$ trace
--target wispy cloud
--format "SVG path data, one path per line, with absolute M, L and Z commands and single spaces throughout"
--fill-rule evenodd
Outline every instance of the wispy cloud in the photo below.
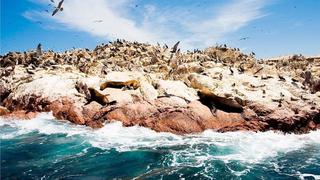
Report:
M 267 4 L 267 0 L 232 0 L 218 7 L 211 7 L 212 10 L 203 17 L 201 9 L 193 13 L 188 13 L 184 7 L 160 7 L 150 4 L 145 4 L 141 10 L 134 10 L 131 4 L 135 4 L 134 0 L 88 0 L 84 1 L 76 0 L 67 0 L 64 4 L 64 11 L 53 17 L 49 14 L 31 11 L 25 13 L 25 17 L 34 21 L 35 17 L 57 23 L 61 26 L 74 30 L 83 31 L 102 38 L 111 39 L 119 38 L 153 43 L 157 42 L 164 43 L 172 43 L 181 39 L 183 48 L 200 48 L 214 44 L 218 39 L 223 37 L 230 33 L 234 32 L 245 26 L 254 20 L 264 17 L 266 15 L 263 11 L 264 6 Z M 46 0 L 38 0 L 39 3 L 44 3 Z

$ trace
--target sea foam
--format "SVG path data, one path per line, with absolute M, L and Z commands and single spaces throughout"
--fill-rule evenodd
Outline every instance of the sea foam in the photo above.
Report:
M 43 113 L 34 119 L 30 120 L 14 120 L 0 119 L 1 135 L 1 139 L 11 139 L 26 134 L 34 132 L 50 135 L 51 134 L 64 134 L 67 136 L 80 136 L 83 141 L 90 144 L 94 147 L 100 148 L 106 150 L 114 149 L 120 152 L 127 151 L 149 149 L 147 150 L 171 149 L 175 149 L 168 158 L 171 164 L 177 166 L 182 165 L 203 166 L 205 162 L 215 159 L 220 159 L 226 162 L 233 160 L 243 161 L 247 163 L 257 163 L 266 158 L 276 156 L 280 153 L 285 153 L 297 150 L 305 146 L 312 145 L 320 145 L 320 131 L 314 131 L 307 134 L 300 135 L 292 134 L 285 134 L 271 131 L 267 132 L 234 132 L 220 133 L 210 130 L 205 131 L 202 133 L 182 136 L 161 132 L 156 132 L 147 128 L 135 126 L 131 127 L 123 127 L 121 123 L 117 121 L 112 122 L 107 124 L 102 128 L 94 130 L 88 127 L 75 125 L 66 121 L 57 120 L 49 113 Z M 217 147 L 221 149 L 225 149 L 228 153 L 218 153 L 211 147 Z M 184 160 L 180 160 L 182 156 Z

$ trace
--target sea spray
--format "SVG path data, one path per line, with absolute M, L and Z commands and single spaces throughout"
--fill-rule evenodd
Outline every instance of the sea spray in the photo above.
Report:
M 304 157 L 300 157 L 305 163 L 304 167 L 310 166 L 311 171 L 302 172 L 300 167 L 292 167 L 293 171 L 286 172 L 283 176 L 287 176 L 299 178 L 305 176 L 318 177 L 320 172 L 312 167 L 319 168 L 320 149 L 320 131 L 313 131 L 307 134 L 300 135 L 294 134 L 285 134 L 271 131 L 267 132 L 236 132 L 220 133 L 208 130 L 198 134 L 193 134 L 181 136 L 163 132 L 159 133 L 149 129 L 142 127 L 135 126 L 131 127 L 123 127 L 121 123 L 117 121 L 105 124 L 103 128 L 93 130 L 93 129 L 83 126 L 75 125 L 65 121 L 56 120 L 50 113 L 42 113 L 37 118 L 30 120 L 12 120 L 0 119 L 1 134 L 1 138 L 5 143 L 5 148 L 10 148 L 6 144 L 21 140 L 24 147 L 30 142 L 24 139 L 36 139 L 31 143 L 37 143 L 37 140 L 41 139 L 40 145 L 56 144 L 49 146 L 53 148 L 52 153 L 63 153 L 56 157 L 65 157 L 52 161 L 55 163 L 62 163 L 66 161 L 66 154 L 73 159 L 71 163 L 76 161 L 73 156 L 86 159 L 90 157 L 97 158 L 106 153 L 110 156 L 118 156 L 122 154 L 145 154 L 146 158 L 152 159 L 152 157 L 147 157 L 150 153 L 162 157 L 139 171 L 137 176 L 133 171 L 131 175 L 125 176 L 130 178 L 143 176 L 143 177 L 156 176 L 160 174 L 174 174 L 189 177 L 187 175 L 189 171 L 194 172 L 192 177 L 196 177 L 213 178 L 214 172 L 228 172 L 232 174 L 236 177 L 252 176 L 252 172 L 264 172 L 263 168 L 269 168 L 271 172 L 281 174 L 287 167 L 283 164 L 290 160 L 289 157 L 295 155 L 300 156 L 305 153 Z M 9 163 L 3 163 L 4 167 L 9 167 Z M 7 149 L 0 155 L 6 156 Z M 93 148 L 99 149 L 93 152 Z M 59 145 L 61 142 L 66 144 Z

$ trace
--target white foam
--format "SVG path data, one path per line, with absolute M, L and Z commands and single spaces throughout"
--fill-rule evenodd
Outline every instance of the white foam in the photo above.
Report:
M 25 134 L 33 132 L 37 132 L 48 135 L 61 133 L 62 134 L 66 134 L 69 136 L 86 132 L 90 131 L 89 130 L 89 128 L 72 124 L 66 121 L 58 121 L 53 117 L 51 113 L 41 113 L 35 118 L 31 120 L 24 120 L 6 119 L 0 118 L 0 126 L 8 125 L 9 126 L 18 130 L 12 132 L 3 134 L 1 132 L 1 138 L 6 139 L 14 138 L 14 137 Z
M 300 173 L 297 174 L 301 180 L 303 180 L 307 178 L 308 176 L 309 178 L 312 177 L 316 180 L 320 180 L 320 175 L 311 174 L 305 173 L 302 174 Z
M 0 119 L 1 133 L 1 139 L 9 139 L 14 137 L 32 132 L 36 132 L 46 134 L 66 134 L 69 136 L 79 135 L 86 142 L 90 143 L 92 146 L 107 150 L 112 149 L 119 151 L 128 151 L 138 149 L 156 149 L 160 147 L 175 147 L 173 148 L 167 148 L 170 153 L 166 160 L 172 165 L 203 166 L 209 161 L 213 159 L 220 159 L 227 162 L 231 160 L 237 160 L 252 163 L 260 162 L 264 159 L 276 156 L 280 153 L 284 153 L 297 150 L 307 145 L 320 145 L 320 131 L 314 131 L 308 134 L 301 135 L 289 134 L 285 134 L 270 131 L 257 133 L 253 132 L 238 132 L 218 133 L 211 130 L 208 130 L 200 134 L 181 136 L 168 133 L 158 133 L 152 130 L 142 127 L 135 126 L 131 127 L 123 127 L 120 122 L 114 122 L 107 124 L 102 128 L 94 131 L 90 128 L 71 124 L 64 121 L 58 121 L 53 118 L 51 114 L 47 113 L 43 113 L 33 120 L 8 120 Z M 212 148 L 214 146 L 229 151 L 225 154 L 219 154 Z M 18 130 L 8 132 L 2 131 L 5 125 L 14 128 Z

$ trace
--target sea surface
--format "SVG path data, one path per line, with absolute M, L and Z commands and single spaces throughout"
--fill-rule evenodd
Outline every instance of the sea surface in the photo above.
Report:
M 252 132 L 241 132 L 219 133 L 209 130 L 199 134 L 180 136 L 167 133 L 158 133 L 142 127 L 122 127 L 121 122 L 113 122 L 98 130 L 93 130 L 89 128 L 54 119 L 51 114 L 44 113 L 32 120 L 8 120 L 0 119 L 1 149 L 1 179 L 320 179 L 320 131 L 316 131 L 302 135 L 286 134 L 271 132 L 256 133 Z

